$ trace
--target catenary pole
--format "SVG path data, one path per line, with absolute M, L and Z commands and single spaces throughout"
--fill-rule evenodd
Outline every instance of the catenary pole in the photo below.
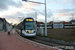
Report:
M 47 36 L 47 19 L 46 8 L 46 0 L 45 1 L 45 36 Z
M 35 23 L 36 27 L 35 25 L 36 29 L 36 33 L 37 31 L 37 22 L 36 24 L 37 20 L 37 12 L 35 10 Z

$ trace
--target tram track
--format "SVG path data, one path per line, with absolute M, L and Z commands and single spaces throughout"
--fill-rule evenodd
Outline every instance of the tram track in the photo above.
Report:
M 54 42 L 47 41 L 40 39 L 36 37 L 32 38 L 26 38 L 26 39 L 39 43 L 49 46 L 55 47 L 65 50 L 75 50 L 75 46 L 63 44 L 58 43 Z M 24 36 L 23 38 L 25 38 Z M 71 48 L 70 49 L 70 47 L 71 47 Z
M 55 47 L 65 50 L 75 50 L 75 45 L 70 45 L 64 44 L 58 43 L 60 42 L 50 41 L 51 40 L 44 38 L 46 39 L 42 39 L 42 37 L 38 38 L 37 36 L 35 37 L 27 37 L 29 38 L 22 36 L 20 37 L 22 37 L 29 40 L 42 44 L 49 46 Z M 71 47 L 71 48 L 70 49 L 70 47 Z

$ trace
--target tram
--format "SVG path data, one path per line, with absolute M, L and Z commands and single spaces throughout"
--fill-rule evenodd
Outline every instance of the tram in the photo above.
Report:
M 35 26 L 33 25 L 35 25 L 34 20 L 33 18 L 29 17 L 26 18 L 21 22 L 17 25 L 17 31 L 20 35 L 28 37 L 32 37 L 36 36 Z

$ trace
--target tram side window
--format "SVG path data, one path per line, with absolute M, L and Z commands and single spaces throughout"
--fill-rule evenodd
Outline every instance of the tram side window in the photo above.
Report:
M 24 30 L 24 26 L 23 24 L 20 28 L 20 29 Z

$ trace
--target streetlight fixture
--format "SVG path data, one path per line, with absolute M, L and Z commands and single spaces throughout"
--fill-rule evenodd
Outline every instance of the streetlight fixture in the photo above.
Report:
M 47 20 L 46 9 L 46 0 L 45 1 L 45 3 L 35 2 L 33 1 L 23 0 L 21 1 L 26 1 L 27 2 L 28 1 L 29 2 L 41 4 L 45 4 L 45 36 L 47 36 Z

